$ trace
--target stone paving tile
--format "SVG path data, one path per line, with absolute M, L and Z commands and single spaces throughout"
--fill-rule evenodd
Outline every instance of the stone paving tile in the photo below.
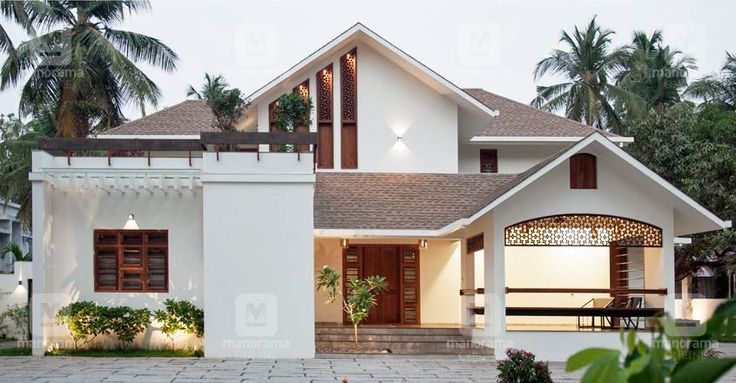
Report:
M 344 377 L 349 378 L 349 383 L 378 382 L 470 383 L 474 382 L 495 383 L 497 378 L 494 362 L 488 361 L 407 359 L 361 359 L 271 360 L 148 358 L 126 358 L 0 357 L 0 383 L 36 382 L 44 383 L 99 382 L 113 382 L 156 383 L 161 382 L 184 383 L 274 382 L 283 383 L 341 383 Z M 555 383 L 578 382 L 583 372 L 565 373 L 563 363 L 551 363 L 550 368 Z M 721 381 L 736 383 L 736 373 L 732 373 Z

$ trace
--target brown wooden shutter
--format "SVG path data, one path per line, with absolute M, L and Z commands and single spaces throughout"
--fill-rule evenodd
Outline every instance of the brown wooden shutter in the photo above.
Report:
M 333 67 L 331 63 L 316 74 L 317 86 L 317 126 L 318 138 L 317 161 L 318 168 L 325 169 L 332 169 L 334 166 L 333 152 L 334 148 L 334 136 L 333 121 L 334 117 L 333 108 Z
M 497 173 L 498 171 L 497 149 L 480 149 L 480 173 Z
M 277 131 L 276 126 L 275 108 L 278 100 L 275 100 L 268 105 L 269 127 L 269 132 L 273 132 Z M 270 152 L 275 152 L 279 150 L 279 145 L 272 144 L 268 146 Z
M 168 292 L 168 232 L 164 230 L 94 230 L 94 279 L 95 291 L 104 292 L 128 292 L 145 291 Z
M 356 169 L 358 165 L 357 101 L 357 48 L 353 48 L 353 50 L 341 57 L 340 61 L 341 77 L 341 106 L 342 110 L 341 141 L 341 167 L 347 169 Z
M 472 237 L 471 237 L 466 240 L 466 251 L 469 255 L 477 251 L 484 249 L 484 238 L 483 233 L 481 233 Z
M 343 295 L 347 300 L 349 294 L 346 281 L 362 278 L 362 262 L 361 256 L 363 248 L 358 246 L 351 246 L 343 250 Z M 343 322 L 346 323 L 352 323 L 351 322 L 347 314 L 343 309 Z
M 570 171 L 570 189 L 597 189 L 597 169 L 596 158 L 594 155 L 586 153 L 579 153 L 570 157 L 569 161 Z
M 401 324 L 417 324 L 421 323 L 420 314 L 420 285 L 419 250 L 417 246 L 401 246 L 400 265 L 402 282 L 400 295 L 401 311 Z

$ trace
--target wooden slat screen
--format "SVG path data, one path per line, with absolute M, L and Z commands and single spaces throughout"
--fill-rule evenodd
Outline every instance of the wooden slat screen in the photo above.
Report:
M 96 292 L 168 292 L 168 231 L 164 230 L 94 230 L 94 287 Z
M 317 131 L 319 138 L 317 158 L 317 167 L 323 169 L 332 169 L 334 166 L 333 152 L 334 148 L 334 141 L 333 137 L 334 133 L 333 124 L 334 117 L 333 100 L 333 67 L 331 63 L 316 74 L 317 86 L 317 91 L 316 95 L 317 103 Z
M 597 189 L 597 173 L 596 158 L 594 155 L 586 153 L 579 153 L 570 157 L 569 163 L 570 169 L 570 189 Z
M 357 48 L 353 48 L 350 52 L 340 58 L 341 101 L 342 115 L 341 134 L 341 167 L 347 169 L 356 169 L 358 166 L 358 159 L 357 106 Z
M 421 323 L 420 312 L 420 287 L 419 250 L 417 246 L 402 246 L 400 255 L 401 273 L 401 324 L 417 324 Z

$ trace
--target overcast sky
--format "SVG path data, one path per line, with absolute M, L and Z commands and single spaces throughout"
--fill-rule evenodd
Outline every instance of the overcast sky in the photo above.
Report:
M 400 48 L 461 87 L 480 87 L 525 103 L 534 98 L 535 86 L 532 73 L 535 63 L 558 46 L 561 29 L 570 30 L 576 25 L 582 25 L 595 15 L 603 26 L 617 32 L 613 40 L 617 46 L 629 43 L 634 30 L 663 30 L 666 43 L 697 58 L 699 69 L 690 76 L 694 78 L 717 71 L 723 62 L 726 50 L 736 52 L 734 29 L 736 1 L 643 1 L 487 1 L 288 1 L 284 0 L 250 1 L 154 0 L 150 11 L 133 15 L 115 27 L 147 34 L 159 38 L 179 54 L 180 60 L 176 72 L 168 73 L 144 66 L 147 73 L 161 88 L 163 96 L 158 109 L 183 101 L 188 84 L 200 85 L 205 72 L 224 75 L 230 84 L 249 94 L 357 22 L 361 22 Z M 15 112 L 17 108 L 20 89 L 11 89 L 0 93 L 0 113 Z M 141 112 L 130 105 L 126 110 L 126 118 L 138 118 Z M 26 38 L 19 29 L 10 28 L 16 44 Z

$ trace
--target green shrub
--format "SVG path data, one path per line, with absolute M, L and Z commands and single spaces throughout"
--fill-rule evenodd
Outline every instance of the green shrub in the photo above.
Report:
M 151 324 L 151 312 L 147 309 L 136 309 L 126 306 L 120 306 L 118 307 L 111 307 L 105 308 L 105 313 L 107 324 L 109 331 L 113 332 L 122 343 L 123 348 L 131 345 L 137 334 L 142 333 Z
M 61 308 L 57 313 L 55 317 L 56 323 L 66 327 L 74 343 L 74 348 L 76 349 L 92 341 L 100 334 L 106 334 L 109 330 L 105 307 L 99 306 L 95 303 L 90 301 L 75 302 Z
M 509 348 L 505 352 L 508 358 L 503 360 L 498 361 L 497 366 L 499 383 L 552 383 L 552 381 L 547 363 L 538 361 L 535 361 L 535 357 L 532 353 L 521 350 Z
M 165 310 L 156 310 L 154 313 L 154 318 L 161 323 L 161 330 L 172 342 L 172 348 L 174 341 L 174 335 L 179 331 L 190 334 L 194 334 L 201 339 L 204 335 L 204 314 L 203 310 L 195 306 L 189 301 L 168 299 L 164 302 Z
M 7 326 L 1 325 L 7 321 L 13 322 L 16 330 L 16 339 L 21 340 L 28 340 L 29 316 L 29 309 L 28 305 L 22 305 L 14 304 L 1 314 L 0 315 L 0 328 L 7 328 Z

